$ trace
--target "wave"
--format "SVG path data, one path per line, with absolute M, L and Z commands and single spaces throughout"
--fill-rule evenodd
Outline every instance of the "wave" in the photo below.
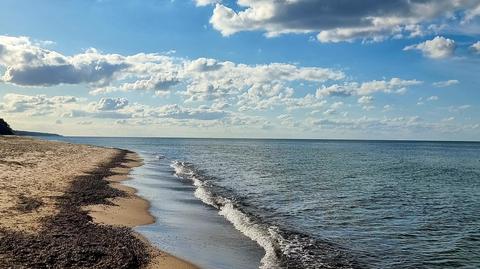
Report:
M 173 161 L 171 166 L 175 171 L 175 175 L 180 178 L 191 181 L 196 188 L 194 195 L 204 203 L 217 209 L 219 214 L 232 223 L 235 228 L 248 237 L 253 240 L 265 250 L 265 254 L 261 261 L 260 269 L 287 268 L 360 268 L 362 267 L 346 253 L 347 251 L 333 243 L 325 241 L 320 241 L 302 233 L 282 229 L 275 225 L 262 221 L 260 217 L 247 213 L 245 209 L 239 204 L 232 199 L 223 196 L 214 188 L 217 187 L 210 178 L 195 168 L 193 164 L 180 161 Z
M 271 239 L 271 235 L 273 235 L 274 231 L 254 222 L 249 216 L 237 208 L 230 199 L 216 195 L 208 189 L 206 180 L 201 178 L 192 164 L 178 161 L 174 161 L 171 166 L 175 169 L 175 175 L 185 179 L 191 180 L 196 188 L 194 195 L 203 202 L 218 209 L 220 214 L 233 224 L 235 228 L 260 245 L 264 249 L 266 253 L 261 262 L 261 268 L 264 269 L 280 267 L 276 253 L 276 249 L 274 243 Z

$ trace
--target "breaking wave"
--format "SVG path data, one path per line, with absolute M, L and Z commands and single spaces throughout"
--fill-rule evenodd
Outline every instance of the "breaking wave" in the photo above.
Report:
M 243 206 L 236 202 L 234 198 L 228 198 L 219 194 L 218 187 L 212 182 L 212 178 L 203 174 L 201 171 L 197 170 L 193 164 L 180 161 L 173 161 L 171 166 L 175 171 L 175 175 L 181 179 L 190 181 L 196 188 L 194 195 L 204 203 L 217 209 L 219 214 L 233 224 L 235 228 L 248 237 L 256 242 L 265 250 L 265 254 L 261 261 L 260 269 L 288 268 L 364 268 L 347 254 L 347 250 L 333 243 L 325 241 L 320 241 L 304 234 L 279 228 L 277 225 L 267 223 L 258 216 L 248 213 Z

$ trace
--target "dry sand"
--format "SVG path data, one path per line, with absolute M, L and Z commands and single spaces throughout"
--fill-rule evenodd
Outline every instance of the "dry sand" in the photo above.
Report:
M 143 238 L 126 227 L 133 227 L 154 222 L 154 218 L 148 213 L 149 203 L 135 195 L 135 190 L 119 183 L 126 179 L 131 168 L 140 165 L 141 161 L 135 153 L 120 150 L 39 140 L 21 137 L 0 137 L 0 267 L 25 268 L 40 267 L 63 268 L 129 268 L 142 267 L 152 269 L 162 268 L 177 269 L 189 269 L 197 267 L 154 248 Z
M 64 143 L 56 143 L 21 137 L 0 137 L 0 228 L 31 233 L 38 232 L 42 219 L 58 213 L 58 198 L 64 194 L 76 176 L 84 174 L 93 169 L 102 162 L 115 156 L 117 150 L 99 148 L 82 145 L 72 145 Z

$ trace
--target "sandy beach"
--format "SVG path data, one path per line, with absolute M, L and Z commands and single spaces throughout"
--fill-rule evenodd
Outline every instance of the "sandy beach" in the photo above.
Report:
M 123 150 L 45 141 L 21 137 L 0 137 L 0 268 L 36 268 L 40 267 L 61 268 L 188 268 L 198 268 L 193 265 L 150 246 L 149 242 L 130 228 L 152 223 L 156 220 L 148 213 L 149 203 L 135 195 L 136 190 L 122 185 L 122 181 L 126 180 L 131 169 L 142 164 L 142 160 L 135 153 Z

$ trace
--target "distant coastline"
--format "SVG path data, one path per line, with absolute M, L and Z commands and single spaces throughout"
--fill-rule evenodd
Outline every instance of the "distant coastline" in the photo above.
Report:
M 30 136 L 32 137 L 43 136 L 46 137 L 44 136 L 52 137 L 50 136 L 57 137 L 61 137 L 63 136 L 55 133 L 51 133 L 39 132 L 30 131 L 14 130 L 14 134 L 20 136 Z

